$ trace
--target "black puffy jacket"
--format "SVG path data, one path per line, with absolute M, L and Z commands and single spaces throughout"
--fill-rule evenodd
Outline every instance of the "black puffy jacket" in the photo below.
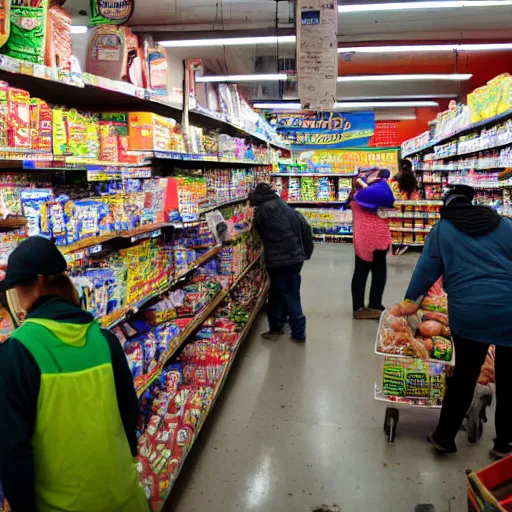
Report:
M 260 184 L 250 195 L 250 202 L 255 208 L 254 218 L 255 226 L 263 242 L 265 255 L 265 264 L 270 268 L 285 266 L 304 262 L 306 259 L 310 259 L 313 252 L 313 239 L 311 229 L 305 218 L 280 198 L 268 185 L 264 187 Z

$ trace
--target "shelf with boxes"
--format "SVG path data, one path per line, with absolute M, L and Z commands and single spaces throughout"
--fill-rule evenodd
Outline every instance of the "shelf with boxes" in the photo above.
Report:
M 390 231 L 394 245 L 413 246 L 420 246 L 424 244 L 426 237 L 435 223 L 440 218 L 439 211 L 442 201 L 416 200 L 397 200 L 395 203 L 395 210 L 388 213 Z

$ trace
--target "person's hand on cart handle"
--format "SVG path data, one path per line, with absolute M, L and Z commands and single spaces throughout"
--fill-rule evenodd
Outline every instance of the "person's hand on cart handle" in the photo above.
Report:
M 419 309 L 421 301 L 415 302 L 409 299 L 406 299 L 392 307 L 389 311 L 391 315 L 399 317 L 408 316 L 416 314 Z

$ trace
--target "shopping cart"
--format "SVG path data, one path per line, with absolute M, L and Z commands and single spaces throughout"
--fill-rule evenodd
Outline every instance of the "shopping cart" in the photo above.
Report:
M 450 361 L 443 361 L 436 359 L 421 359 L 414 357 L 387 353 L 382 350 L 381 337 L 384 331 L 383 323 L 387 313 L 384 312 L 379 323 L 375 346 L 375 353 L 383 357 L 382 369 L 379 381 L 375 383 L 375 400 L 393 404 L 385 409 L 384 430 L 389 442 L 394 442 L 399 421 L 399 411 L 398 406 L 416 407 L 426 409 L 435 409 L 441 407 L 445 392 L 446 384 L 446 379 L 455 363 L 455 354 L 453 349 Z
M 467 471 L 468 485 L 468 512 L 512 512 L 512 455 L 497 462 L 478 472 Z

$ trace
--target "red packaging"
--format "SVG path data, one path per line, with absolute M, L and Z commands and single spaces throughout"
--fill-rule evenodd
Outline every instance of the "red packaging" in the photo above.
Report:
M 13 148 L 22 149 L 30 149 L 30 96 L 28 92 L 23 90 L 10 87 L 7 94 L 8 102 L 8 114 L 9 118 L 8 137 L 8 146 Z

